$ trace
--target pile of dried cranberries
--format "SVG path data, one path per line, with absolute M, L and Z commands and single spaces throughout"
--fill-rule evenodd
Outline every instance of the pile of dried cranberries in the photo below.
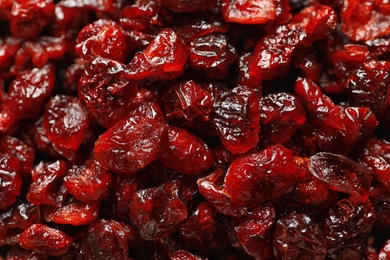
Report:
M 186 260 L 209 259 L 351 259 L 390 260 L 390 4 L 387 0 L 121 0 L 0 0 L 0 259 L 14 260 L 69 259 L 123 260 L 127 259 Z

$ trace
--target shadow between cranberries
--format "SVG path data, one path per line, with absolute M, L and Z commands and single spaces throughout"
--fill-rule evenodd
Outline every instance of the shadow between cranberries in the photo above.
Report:
M 390 4 L 384 0 L 134 0 L 0 0 L 0 260 L 11 260 L 197 260 L 296 259 L 385 260 L 390 258 Z

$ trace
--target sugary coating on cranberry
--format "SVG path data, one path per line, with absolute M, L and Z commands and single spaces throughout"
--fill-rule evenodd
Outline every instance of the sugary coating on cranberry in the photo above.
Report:
M 276 1 L 270 0 L 257 0 L 253 1 L 247 0 L 232 0 L 224 0 L 221 4 L 221 10 L 223 14 L 226 21 L 231 22 L 246 24 L 262 24 L 268 21 L 275 19 L 276 13 Z

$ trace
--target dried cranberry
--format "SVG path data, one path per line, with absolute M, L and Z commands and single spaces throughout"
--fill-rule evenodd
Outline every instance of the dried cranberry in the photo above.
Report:
M 223 14 L 226 21 L 244 24 L 262 24 L 268 21 L 275 19 L 277 8 L 276 1 L 270 0 L 258 0 L 254 1 L 246 0 L 223 0 L 221 4 L 221 10 Z
M 173 11 L 178 12 L 193 12 L 199 10 L 205 10 L 209 9 L 217 4 L 217 0 L 202 0 L 204 1 L 198 0 L 161 0 L 162 5 L 166 6 L 168 8 Z
M 0 200 L 0 209 L 2 210 L 6 209 L 15 203 L 16 199 L 20 194 L 22 183 L 22 179 L 20 173 L 20 163 L 16 157 L 8 153 L 0 153 L 0 195 L 1 193 Z
M 170 259 L 173 260 L 184 260 L 182 259 L 191 260 L 200 260 L 203 259 L 195 255 L 191 254 L 191 253 L 184 250 L 178 250 L 170 255 Z
M 390 256 L 390 239 L 388 239 L 385 243 L 381 249 L 379 253 L 379 260 L 384 260 L 389 258 Z

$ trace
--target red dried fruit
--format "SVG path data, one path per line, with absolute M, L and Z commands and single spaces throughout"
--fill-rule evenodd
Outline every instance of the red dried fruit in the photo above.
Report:
M 226 78 L 229 74 L 229 69 L 231 64 L 235 61 L 237 57 L 235 48 L 228 42 L 228 38 L 221 34 L 214 34 L 216 33 L 196 38 L 190 42 L 189 47 L 189 64 L 190 68 L 200 75 L 206 78 L 211 79 L 221 79 Z
M 133 232 L 131 227 L 122 223 L 120 223 L 114 220 L 107 220 L 103 219 L 96 222 L 89 227 L 88 232 L 86 239 L 86 248 L 89 259 L 115 260 L 119 260 L 130 259 L 128 256 L 129 252 L 129 243 Z
M 203 259 L 195 255 L 191 254 L 191 253 L 184 250 L 178 250 L 170 255 L 170 260 L 201 260 Z
M 198 137 L 184 129 L 171 126 L 168 129 L 168 140 L 161 150 L 161 161 L 169 167 L 183 174 L 199 174 L 209 169 L 214 164 L 215 157 L 211 149 Z
M 22 183 L 22 179 L 20 175 L 20 163 L 17 158 L 8 152 L 9 153 L 0 153 L 0 195 L 1 193 L 0 200 L 0 210 L 4 210 L 11 206 L 15 202 L 17 198 L 20 194 Z
M 370 40 L 384 36 L 390 32 L 390 6 L 386 1 L 380 0 L 381 1 L 367 0 L 360 1 L 354 0 L 344 0 L 340 13 L 341 21 L 341 28 L 347 37 L 354 41 L 365 41 Z
M 379 260 L 385 260 L 390 258 L 390 239 L 388 239 L 383 246 L 379 252 Z
M 246 152 L 253 148 L 255 148 L 259 140 L 260 125 L 259 98 L 259 94 L 256 90 L 245 87 L 236 87 L 231 90 L 221 92 L 216 98 L 214 103 L 213 118 L 213 123 L 216 129 L 218 136 L 225 147 L 234 154 L 241 154 Z
M 123 176 L 121 175 L 116 177 L 115 190 L 115 215 L 117 220 L 123 221 L 127 223 L 129 222 L 129 208 L 128 206 L 130 203 L 134 193 L 139 190 L 143 189 L 141 184 L 139 180 L 137 179 L 135 175 Z
M 330 189 L 346 193 L 351 195 L 353 199 L 364 202 L 367 201 L 372 178 L 371 173 L 366 167 L 344 156 L 325 152 L 322 152 L 310 157 L 308 167 L 309 165 L 309 171 L 317 178 L 324 182 L 327 186 Z
M 184 203 L 178 197 L 177 191 L 171 190 L 167 190 L 162 187 L 155 187 L 153 188 L 137 191 L 133 196 L 132 200 L 129 205 L 130 215 L 131 220 L 142 238 L 146 240 L 156 240 L 167 237 L 179 228 L 182 223 L 187 217 L 187 209 Z
M 78 97 L 83 105 L 87 108 L 90 114 L 94 117 L 97 122 L 107 128 L 108 128 L 127 116 L 130 108 L 132 99 L 134 98 L 138 90 L 138 83 L 125 79 L 126 68 L 124 65 L 115 61 L 99 57 L 98 57 L 86 68 L 85 72 L 80 79 L 78 87 Z
M 10 30 L 12 34 L 16 37 L 21 38 L 36 38 L 42 31 L 45 26 L 49 24 L 53 17 L 55 7 L 55 3 L 51 0 L 16 0 L 13 4 L 11 13 L 10 22 Z
M 187 62 L 188 54 L 188 49 L 181 37 L 171 29 L 168 28 L 161 31 L 147 47 L 143 52 L 137 53 L 128 65 L 127 78 L 130 80 L 142 80 L 151 81 L 173 79 L 183 74 L 185 66 Z
M 309 216 L 301 214 L 294 213 L 283 217 L 276 223 L 273 238 L 274 252 L 277 259 L 292 259 L 296 258 L 309 259 L 324 259 L 326 254 L 326 239 L 324 234 L 320 228 Z
M 0 69 L 6 69 L 12 66 L 17 52 L 21 47 L 23 43 L 24 42 L 20 39 L 10 36 L 4 39 L 0 39 Z M 1 14 L 0 12 L 0 17 L 2 17 Z
M 42 125 L 49 140 L 54 144 L 66 149 L 77 150 L 86 136 L 89 126 L 88 111 L 83 107 L 78 99 L 74 97 L 61 95 L 57 95 L 47 102 L 45 112 L 44 110 Z
M 146 102 L 141 104 L 129 113 L 127 117 L 113 126 L 103 134 L 99 138 L 95 143 L 94 154 L 96 160 L 100 163 L 102 167 L 113 171 L 125 173 L 135 172 L 145 167 L 159 157 L 159 153 L 165 139 L 167 127 L 164 121 L 164 117 L 158 105 L 152 102 Z
M 69 249 L 73 242 L 73 238 L 67 234 L 59 230 L 55 229 L 43 224 L 33 224 L 20 235 L 19 240 L 20 246 L 25 249 L 32 250 L 42 254 L 50 255 L 55 256 L 65 254 Z
M 124 63 L 129 60 L 130 51 L 128 38 L 121 27 L 113 21 L 106 19 L 101 19 L 84 27 L 78 34 L 75 48 L 76 52 L 82 59 L 86 60 L 93 59 L 98 56 L 104 58 L 110 59 L 119 62 Z
M 74 166 L 68 171 L 67 176 L 64 177 L 64 184 L 68 192 L 73 195 L 76 199 L 84 202 L 89 203 L 100 201 L 108 195 L 109 191 L 113 186 L 114 179 L 112 175 L 106 170 L 101 167 L 97 161 L 91 159 L 86 162 L 85 165 L 79 166 Z
M 240 157 L 232 162 L 227 171 L 224 182 L 225 187 L 224 192 L 230 199 L 231 203 L 238 205 L 258 204 L 271 199 L 280 197 L 285 194 L 290 192 L 295 184 L 297 172 L 297 166 L 291 151 L 279 145 L 275 145 L 267 148 L 260 152 L 253 153 Z
M 49 258 L 45 255 L 43 255 L 37 252 L 32 251 L 23 249 L 15 246 L 16 247 L 12 247 L 7 253 L 7 254 L 5 258 L 7 260 L 22 260 L 26 259 L 31 260 L 46 260 Z
M 349 199 L 344 199 L 339 201 L 337 205 L 329 209 L 329 210 L 323 220 L 323 230 L 326 237 L 328 250 L 327 254 L 330 258 L 347 257 L 348 255 L 348 259 L 358 258 L 362 255 L 364 248 L 364 242 L 367 238 L 373 225 L 375 218 L 375 210 L 369 199 L 365 203 L 355 202 Z
M 161 0 L 161 4 L 166 7 L 175 12 L 193 12 L 199 10 L 205 10 L 210 9 L 217 4 L 217 0 Z
M 221 4 L 221 11 L 226 21 L 235 23 L 246 24 L 262 24 L 274 19 L 275 19 L 277 9 L 276 2 L 277 1 L 271 0 L 223 0 Z

